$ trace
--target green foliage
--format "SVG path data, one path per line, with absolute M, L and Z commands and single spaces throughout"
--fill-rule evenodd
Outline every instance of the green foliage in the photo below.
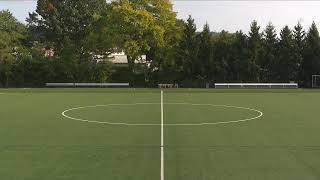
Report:
M 94 23 L 99 16 L 102 10 L 104 10 L 106 3 L 104 0 L 84 0 L 80 1 L 66 0 L 59 1 L 55 0 L 38 0 L 36 12 L 33 12 L 28 19 L 29 25 L 33 30 L 37 30 L 38 35 L 42 37 L 39 39 L 53 44 L 50 45 L 54 46 L 56 53 L 59 53 L 63 48 L 69 44 L 76 44 L 77 49 L 78 53 L 84 53 L 83 48 Z
M 213 71 L 212 67 L 213 59 L 213 54 L 212 41 L 210 31 L 209 24 L 206 23 L 203 28 L 203 31 L 199 34 L 198 38 L 199 44 L 199 48 L 198 55 L 196 63 L 196 71 L 199 78 L 204 80 L 207 82 L 211 80 L 212 79 L 212 75 L 211 74 Z
M 271 24 L 273 23 L 269 23 L 266 28 L 264 33 L 263 44 L 263 57 L 261 58 L 260 67 L 260 77 L 262 82 L 271 82 L 276 80 L 277 79 L 277 75 L 275 74 L 277 66 L 278 54 L 278 41 L 276 32 L 275 27 Z
M 215 39 L 214 37 L 213 45 L 213 49 L 214 69 L 214 73 L 215 81 L 222 82 L 228 81 L 229 79 L 229 75 L 228 77 L 230 65 L 229 67 L 229 60 L 231 56 L 232 55 L 228 53 L 231 51 L 232 42 L 233 42 L 234 35 L 229 33 L 225 31 L 222 31 Z
M 199 45 L 197 40 L 196 27 L 194 20 L 190 15 L 185 25 L 181 41 L 179 47 L 179 63 L 182 65 L 183 69 L 184 75 L 191 79 L 195 79 L 196 70 L 195 65 L 197 60 Z
M 248 80 L 249 76 L 249 57 L 248 40 L 247 36 L 241 31 L 235 32 L 235 36 L 231 46 L 229 62 L 229 76 L 230 80 L 233 80 L 239 82 Z
M 147 60 L 150 64 L 148 81 L 152 81 L 152 83 L 156 83 L 156 81 L 161 82 L 170 82 L 174 83 L 179 79 L 182 74 L 181 66 L 178 66 L 177 62 L 179 61 L 178 56 L 179 43 L 182 37 L 184 27 L 184 23 L 176 19 L 176 13 L 173 13 L 172 9 L 172 5 L 168 3 L 164 3 L 166 8 L 160 11 L 163 17 L 161 24 L 165 30 L 164 37 L 164 46 L 159 47 L 159 46 L 152 45 L 150 49 L 146 54 L 147 56 Z
M 170 13 L 172 13 L 169 1 L 160 1 L 150 0 L 133 2 L 128 0 L 118 0 L 116 1 L 112 1 L 111 5 L 111 9 L 110 18 L 108 19 L 108 23 L 110 27 L 113 31 L 117 32 L 118 40 L 122 43 L 118 43 L 120 49 L 122 47 L 128 56 L 129 66 L 133 70 L 134 61 L 140 58 L 140 56 L 144 54 L 149 51 L 151 47 L 164 47 L 166 29 L 170 22 L 167 17 L 170 17 Z
M 98 22 L 98 26 L 102 31 L 98 29 L 99 35 L 103 39 L 107 39 L 112 45 L 110 52 L 120 50 L 122 50 L 126 53 L 128 61 L 129 69 L 132 73 L 128 78 L 129 81 L 133 83 L 135 74 L 143 73 L 145 82 L 150 82 L 151 77 L 156 77 L 158 72 L 172 67 L 175 63 L 174 62 L 175 48 L 179 38 L 179 28 L 176 24 L 176 14 L 172 9 L 172 3 L 168 0 L 161 1 L 157 0 L 132 1 L 128 0 L 117 0 L 111 2 L 102 14 L 102 18 Z M 148 55 L 148 68 L 146 63 L 141 63 L 141 55 Z
M 250 56 L 249 68 L 250 76 L 250 80 L 260 82 L 260 78 L 259 74 L 261 58 L 262 54 L 262 35 L 260 32 L 260 26 L 258 26 L 257 21 L 253 21 L 250 28 L 248 45 Z
M 22 43 L 24 36 L 25 31 L 25 27 L 20 23 L 13 16 L 9 11 L 5 10 L 1 11 L 0 12 L 0 86 L 8 86 L 9 80 L 12 75 L 12 68 L 20 52 L 23 50 Z
M 301 81 L 302 69 L 303 57 L 303 53 L 305 45 L 305 32 L 303 29 L 302 25 L 299 22 L 294 28 L 293 34 L 294 38 L 294 46 L 293 51 L 297 65 L 296 65 L 298 69 L 298 72 L 296 73 L 297 77 L 296 76 L 296 81 L 300 83 Z
M 310 87 L 311 85 L 311 79 L 310 77 L 315 74 L 320 74 L 320 41 L 319 32 L 317 28 L 315 23 L 313 22 L 306 36 L 306 44 L 303 53 L 303 57 L 304 59 L 302 65 L 302 76 L 303 84 Z
M 153 86 L 159 83 L 179 83 L 187 87 L 203 87 L 205 83 L 224 82 L 283 82 L 296 81 L 306 87 L 310 87 L 310 77 L 314 74 L 320 74 L 320 39 L 318 30 L 314 22 L 306 35 L 300 23 L 291 31 L 287 25 L 283 28 L 278 36 L 271 22 L 262 33 L 257 22 L 253 20 L 248 36 L 240 31 L 233 33 L 225 32 L 210 32 L 209 24 L 205 24 L 202 31 L 198 33 L 194 20 L 191 16 L 185 21 L 178 19 L 169 0 L 116 0 L 112 1 L 98 0 L 85 0 L 81 1 L 67 0 L 38 0 L 36 12 L 30 13 L 26 27 L 15 19 L 9 11 L 0 11 L 0 86 L 42 86 L 46 82 L 129 82 L 133 85 L 146 86 Z M 128 57 L 128 66 L 119 68 L 109 62 L 109 54 L 120 51 L 124 51 Z M 142 55 L 146 55 L 146 62 L 141 61 Z
M 49 68 L 44 68 L 51 76 L 45 80 L 49 82 L 105 82 L 109 79 L 111 66 L 109 63 L 97 63 L 95 56 L 100 55 L 104 60 L 112 46 L 112 42 L 104 34 L 105 29 L 101 23 L 102 16 L 108 8 L 108 4 L 103 0 L 87 0 L 81 1 L 65 0 L 61 1 L 51 0 L 39 0 L 37 6 L 36 12 L 30 14 L 27 20 L 28 24 L 28 29 L 30 33 L 29 40 L 32 41 L 32 48 L 36 48 L 36 51 L 44 54 L 45 49 L 54 51 L 54 56 L 49 58 L 52 62 L 43 63 Z
M 287 80 L 291 80 L 292 81 L 297 79 L 297 74 L 299 70 L 298 67 L 298 63 L 296 58 L 295 60 L 294 48 L 294 38 L 292 32 L 287 25 L 281 30 L 280 34 L 279 51 L 281 52 L 278 57 L 279 59 L 277 72 L 279 73 L 279 79 L 282 83 L 283 82 Z

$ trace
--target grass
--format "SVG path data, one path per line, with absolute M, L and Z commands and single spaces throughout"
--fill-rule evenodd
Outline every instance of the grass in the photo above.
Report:
M 90 123 L 75 121 L 62 116 L 61 112 L 72 107 L 109 104 L 129 104 L 121 106 L 112 106 L 80 109 L 68 112 L 69 116 L 95 121 L 121 122 L 133 124 L 140 123 L 160 123 L 160 91 L 155 89 L 23 89 L 0 89 L 0 178 L 6 180 L 123 180 L 160 180 L 160 126 L 130 126 Z M 165 154 L 165 180 L 299 180 L 303 179 L 312 180 L 320 179 L 320 130 L 319 112 L 320 91 L 303 89 L 295 90 L 192 90 L 184 89 L 180 90 L 164 90 L 164 120 L 165 124 L 176 123 L 193 123 L 230 121 L 258 116 L 256 112 L 241 109 L 205 106 L 193 106 L 189 104 L 211 104 L 228 105 L 252 108 L 262 111 L 264 115 L 258 119 L 246 122 L 203 126 L 165 126 L 164 132 Z M 135 103 L 147 103 L 152 104 L 129 105 Z M 167 103 L 189 103 L 179 105 Z

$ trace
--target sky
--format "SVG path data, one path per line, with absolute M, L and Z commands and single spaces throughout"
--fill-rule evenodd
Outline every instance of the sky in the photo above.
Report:
M 262 29 L 270 22 L 271 22 L 275 25 L 278 32 L 286 25 L 292 28 L 298 21 L 306 28 L 308 28 L 314 20 L 320 26 L 320 1 L 278 1 L 274 0 L 262 1 L 255 0 L 245 1 L 238 0 L 234 1 L 221 1 L 209 0 L 203 1 L 181 0 L 173 0 L 174 9 L 178 14 L 178 18 L 185 19 L 191 14 L 195 20 L 198 30 L 201 30 L 203 26 L 206 22 L 209 23 L 211 31 L 217 31 L 226 30 L 230 32 L 234 32 L 238 30 L 241 30 L 247 33 L 250 28 L 250 24 L 253 20 L 257 20 Z M 36 7 L 36 1 L 30 0 L 0 0 L 0 10 L 5 9 L 9 9 L 17 19 L 23 22 L 28 15 L 28 12 L 34 11 Z

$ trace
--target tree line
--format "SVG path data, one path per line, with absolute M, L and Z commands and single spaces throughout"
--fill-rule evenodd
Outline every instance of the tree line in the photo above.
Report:
M 210 35 L 209 24 L 204 25 L 202 33 L 197 33 L 193 19 L 190 16 L 185 25 L 185 33 L 186 37 L 182 40 L 181 50 L 182 60 L 187 60 L 193 65 L 187 65 L 184 67 L 189 77 L 197 77 L 207 82 L 213 80 L 216 82 L 287 82 L 294 81 L 305 87 L 310 87 L 311 81 L 311 76 L 320 72 L 320 44 L 319 33 L 316 25 L 314 21 L 307 32 L 304 31 L 302 26 L 299 22 L 292 30 L 287 26 L 281 29 L 279 36 L 277 34 L 274 26 L 270 22 L 263 31 L 256 21 L 252 22 L 248 36 L 241 31 L 234 33 L 229 33 L 224 31 L 214 36 Z M 189 54 L 193 54 L 192 58 Z
M 47 82 L 130 82 L 133 86 L 152 87 L 159 83 L 177 83 L 184 87 L 200 87 L 207 83 L 222 82 L 298 82 L 300 86 L 311 87 L 311 75 L 320 73 L 320 37 L 317 27 L 314 22 L 306 32 L 299 22 L 292 30 L 286 25 L 278 35 L 271 22 L 265 28 L 261 28 L 256 21 L 252 21 L 248 35 L 240 31 L 232 33 L 226 31 L 214 32 L 209 29 L 209 24 L 205 24 L 202 31 L 198 32 L 194 20 L 191 16 L 185 21 L 177 18 L 169 0 L 147 0 L 143 1 L 117 0 L 110 2 L 103 0 L 84 0 L 80 1 L 66 0 L 38 0 L 36 10 L 28 15 L 27 24 L 21 24 L 8 10 L 0 11 L 0 86 L 5 87 L 33 87 L 42 86 Z M 110 54 L 121 50 L 125 51 L 128 58 L 128 66 L 115 66 L 108 59 Z M 147 55 L 146 63 L 139 58 L 143 55 Z

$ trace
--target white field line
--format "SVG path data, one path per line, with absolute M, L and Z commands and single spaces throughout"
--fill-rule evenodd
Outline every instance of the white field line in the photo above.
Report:
M 161 163 L 160 176 L 160 180 L 164 180 L 164 119 L 163 98 L 163 92 L 161 89 L 161 147 L 160 145 L 161 153 Z
M 258 119 L 263 116 L 263 112 L 259 110 L 251 108 L 236 106 L 224 105 L 204 104 L 199 104 L 179 103 L 163 103 L 161 104 L 176 105 L 181 105 L 202 106 L 223 107 L 230 108 L 243 109 L 256 112 L 260 114 L 259 115 L 251 118 L 229 121 L 213 122 L 214 123 L 209 122 L 197 123 L 191 123 L 167 124 L 163 124 L 163 126 L 197 126 L 212 125 L 229 124 L 234 123 L 238 123 L 250 121 Z M 115 125 L 136 126 L 161 126 L 161 122 L 160 124 L 156 123 L 152 124 L 140 123 L 141 124 L 121 123 L 116 123 L 104 121 L 96 121 L 78 118 L 73 117 L 66 115 L 67 112 L 80 109 L 91 108 L 98 107 L 119 106 L 125 106 L 146 105 L 157 105 L 160 103 L 134 103 L 132 104 L 115 104 L 99 105 L 87 106 L 71 108 L 66 110 L 61 113 L 63 117 L 74 120 L 79 121 L 92 123 L 103 124 Z

